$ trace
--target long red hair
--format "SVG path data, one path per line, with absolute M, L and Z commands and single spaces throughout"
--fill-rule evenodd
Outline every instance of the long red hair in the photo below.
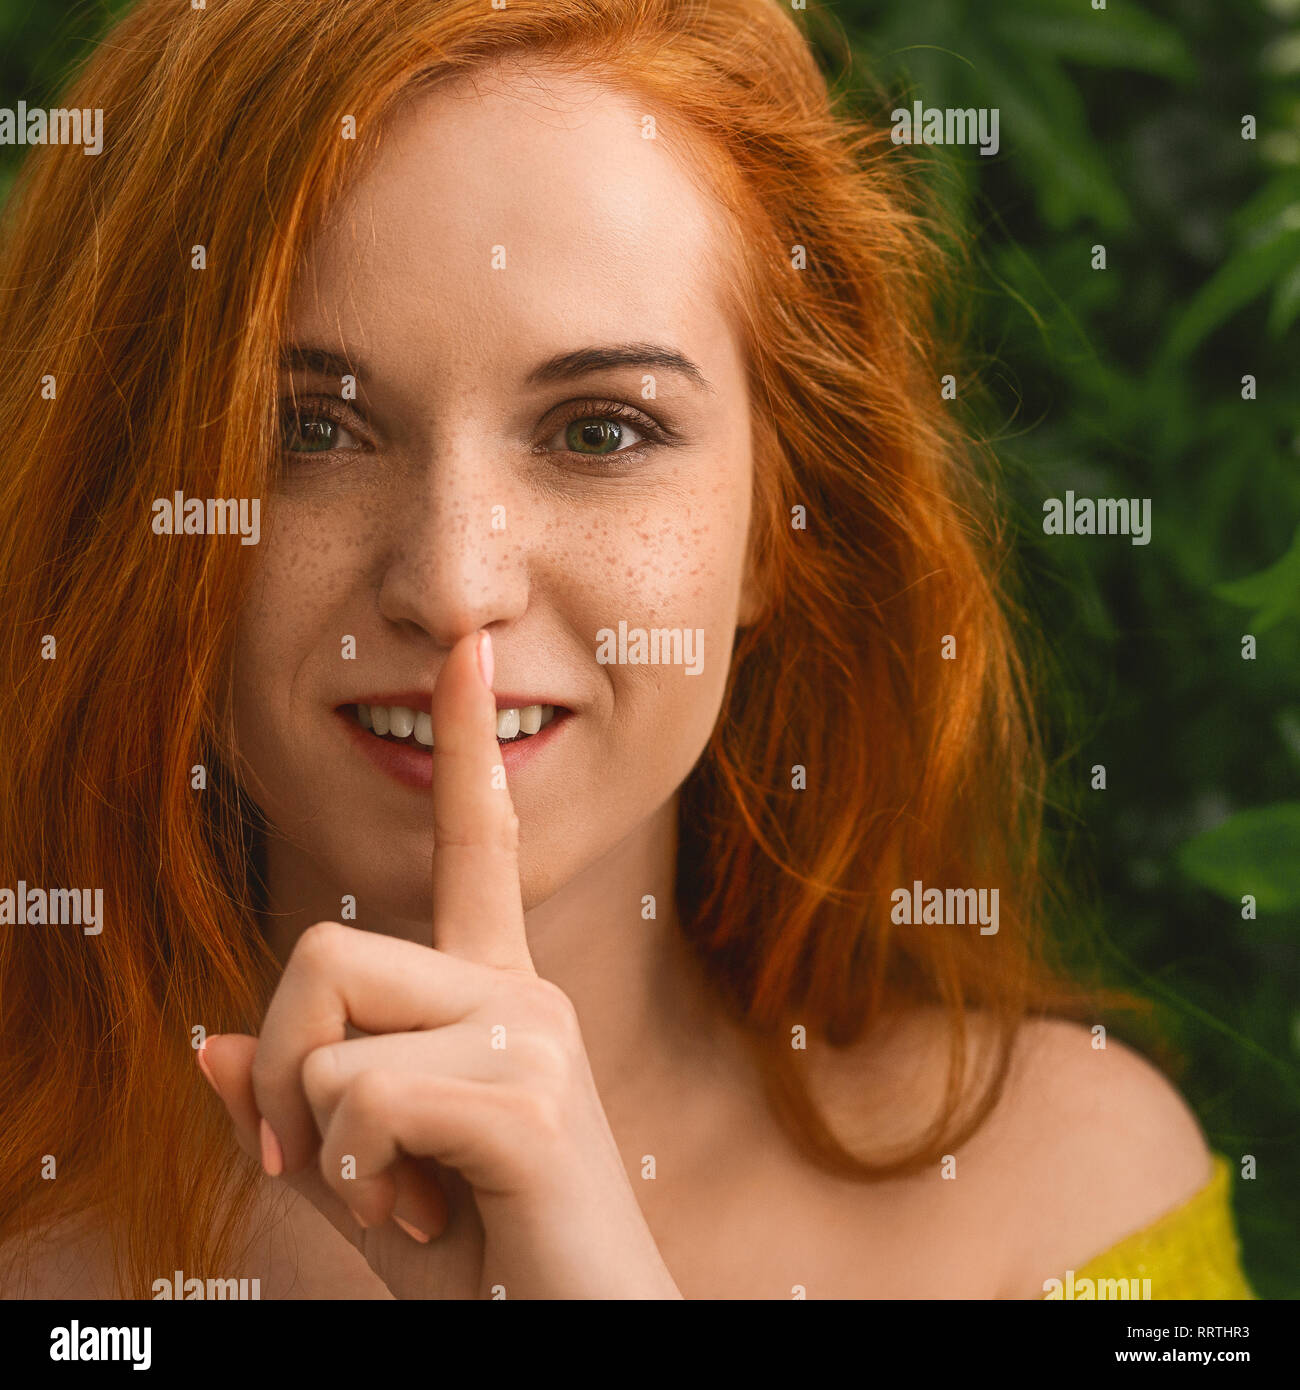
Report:
M 0 413 L 8 446 L 0 483 L 2 723 L 11 732 L 0 768 L 0 883 L 103 887 L 103 934 L 49 926 L 0 929 L 0 1240 L 26 1236 L 83 1212 L 111 1228 L 120 1289 L 144 1297 L 159 1274 L 229 1268 L 242 1215 L 259 1179 L 193 1064 L 195 1030 L 256 1032 L 276 971 L 255 914 L 257 816 L 236 783 L 226 708 L 232 628 L 253 552 L 235 544 L 162 543 L 146 525 L 157 496 L 259 497 L 273 493 L 277 361 L 290 287 L 313 229 L 382 136 L 382 118 L 412 88 L 501 59 L 547 59 L 636 94 L 734 220 L 733 261 L 724 268 L 749 353 L 756 436 L 754 551 L 767 596 L 763 617 L 739 637 L 722 715 L 703 759 L 683 789 L 679 891 L 683 925 L 728 1007 L 753 1036 L 777 1112 L 816 1163 L 863 1178 L 917 1169 L 961 1141 L 995 1102 L 1018 1023 L 1031 1012 L 1077 1012 L 1086 997 L 1045 962 L 1039 836 L 1043 759 L 1001 580 L 1006 560 L 986 464 L 939 390 L 952 358 L 938 351 L 931 292 L 950 272 L 890 130 L 836 110 L 801 28 L 778 0 L 513 0 L 501 11 L 477 0 L 212 0 L 206 10 L 142 0 L 79 72 L 60 104 L 105 110 L 103 154 L 41 147 L 28 160 L 6 210 L 0 252 Z M 951 1073 L 943 1107 L 912 1152 L 885 1162 L 847 1150 L 811 1100 L 789 1029 L 841 1046 L 915 1004 L 941 1005 L 951 1016 Z M 893 926 L 890 893 L 919 879 L 930 885 L 1000 888 L 1000 932 Z M 995 1022 L 1001 1059 L 985 1090 L 957 1124 L 970 1009 Z

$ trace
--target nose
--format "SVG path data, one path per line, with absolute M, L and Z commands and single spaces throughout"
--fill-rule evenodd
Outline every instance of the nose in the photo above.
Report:
M 485 459 L 480 440 L 476 451 L 448 449 L 440 453 L 411 485 L 392 500 L 379 591 L 379 610 L 387 622 L 429 635 L 441 646 L 450 647 L 466 633 L 521 616 L 527 607 L 529 584 L 527 549 L 523 533 L 526 507 L 516 504 L 517 492 L 507 470 Z

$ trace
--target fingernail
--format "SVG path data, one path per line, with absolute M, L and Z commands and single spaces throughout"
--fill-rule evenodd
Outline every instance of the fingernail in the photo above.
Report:
M 220 1099 L 221 1093 L 211 1069 L 210 1064 L 205 1052 L 209 1039 L 205 1037 L 197 1051 L 197 1062 L 202 1073 Z
M 400 1217 L 393 1215 L 393 1221 L 413 1239 L 422 1244 L 430 1243 L 431 1237 Z
M 485 685 L 491 690 L 494 671 L 494 659 L 493 648 L 490 634 L 485 630 L 480 632 L 477 645 L 477 653 L 479 669 Z
M 260 1125 L 260 1135 L 262 1162 L 265 1172 L 272 1177 L 277 1177 L 282 1173 L 284 1164 L 282 1149 L 267 1121 L 263 1118 Z

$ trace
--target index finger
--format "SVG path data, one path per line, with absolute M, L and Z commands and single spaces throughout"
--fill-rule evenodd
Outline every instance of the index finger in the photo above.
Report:
M 535 973 L 526 937 L 518 868 L 518 820 L 511 801 L 497 739 L 497 710 L 492 688 L 493 660 L 490 634 L 482 631 L 466 636 L 453 647 L 436 681 L 432 697 L 434 846 L 433 861 L 433 946 L 438 950 L 485 964 Z

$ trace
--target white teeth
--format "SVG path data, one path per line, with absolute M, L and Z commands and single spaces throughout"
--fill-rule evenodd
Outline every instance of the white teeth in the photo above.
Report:
M 355 706 L 357 723 L 380 737 L 390 737 L 396 740 L 408 740 L 427 748 L 432 748 L 434 743 L 430 713 L 401 706 L 359 705 Z M 536 734 L 555 718 L 555 706 L 536 704 L 520 708 L 504 709 L 497 711 L 497 738 L 506 741 Z

